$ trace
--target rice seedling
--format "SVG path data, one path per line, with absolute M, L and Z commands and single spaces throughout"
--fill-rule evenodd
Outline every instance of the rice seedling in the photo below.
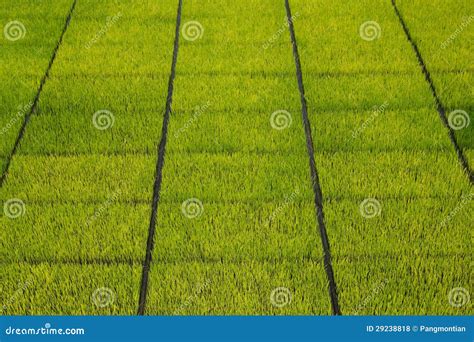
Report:
M 36 1 L 24 0 L 0 6 L 4 35 L 0 41 L 0 166 L 3 178 L 0 188 L 0 299 L 3 314 L 131 315 L 135 314 L 162 315 L 270 315 L 387 314 L 400 315 L 427 314 L 472 315 L 472 304 L 452 302 L 453 291 L 460 288 L 469 291 L 474 197 L 471 183 L 459 162 L 456 150 L 413 46 L 417 45 L 445 110 L 448 123 L 465 127 L 451 127 L 468 162 L 474 163 L 470 89 L 472 78 L 470 55 L 471 20 L 468 1 L 396 1 L 367 1 L 289 0 L 289 13 L 284 1 L 260 0 L 240 1 L 184 0 L 177 16 L 179 1 L 85 0 Z M 453 112 L 463 118 L 450 118 Z

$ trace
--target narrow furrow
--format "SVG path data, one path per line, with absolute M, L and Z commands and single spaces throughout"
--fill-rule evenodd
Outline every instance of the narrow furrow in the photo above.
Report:
M 471 184 L 474 185 L 474 174 L 464 153 L 458 142 L 453 129 L 449 124 L 444 104 L 442 102 L 438 94 L 430 73 L 427 67 L 419 49 L 416 43 L 411 36 L 409 29 L 403 17 L 396 4 L 396 0 L 391 0 L 392 5 L 402 27 L 407 39 L 410 43 L 416 55 L 417 59 L 426 81 L 428 84 L 432 95 L 434 99 L 439 116 L 443 124 L 448 131 L 450 140 L 454 148 L 460 163 L 463 169 L 467 175 Z
M 9 167 L 12 159 L 15 154 L 22 139 L 24 135 L 26 128 L 31 116 L 32 116 L 36 109 L 45 83 L 49 76 L 50 71 L 56 58 L 58 51 L 62 43 L 65 34 L 69 26 L 77 1 L 78 0 L 74 0 L 66 18 L 64 26 L 54 50 L 52 54 L 48 65 L 45 73 L 42 78 L 31 107 L 27 114 L 25 116 L 17 137 L 13 147 L 9 155 L 8 155 L 5 167 L 0 179 L 0 187 L 2 187 L 6 178 L 8 174 Z
M 161 139 L 158 148 L 158 157 L 156 167 L 155 180 L 154 184 L 150 222 L 147 241 L 145 258 L 143 264 L 140 292 L 138 311 L 138 315 L 144 315 L 146 306 L 146 302 L 148 287 L 149 274 L 152 258 L 157 218 L 157 212 L 160 195 L 164 162 L 166 147 L 168 130 L 168 126 L 171 110 L 173 95 L 173 89 L 179 45 L 179 33 L 181 20 L 182 0 L 179 0 L 177 14 L 176 23 L 175 36 L 171 69 L 169 79 L 165 113 L 163 120 Z
M 301 108 L 298 87 L 294 77 L 294 62 L 291 43 L 287 36 L 286 13 L 282 4 L 253 0 L 242 4 L 228 0 L 224 3 L 183 1 L 181 36 L 173 102 L 173 112 L 170 119 L 160 200 L 146 306 L 146 314 L 237 314 L 241 315 L 332 314 L 331 303 L 327 291 L 327 281 L 320 238 L 316 232 L 317 221 L 311 184 L 303 123 L 298 119 Z M 180 305 L 196 286 L 203 283 L 210 285 L 194 305 Z M 226 17 L 224 28 L 217 30 L 214 12 Z M 274 300 L 281 291 L 288 300 L 282 307 Z M 232 77 L 229 73 L 240 70 L 250 71 L 246 76 Z M 187 26 L 192 24 L 198 33 L 193 37 L 187 34 Z M 265 76 L 275 72 L 288 75 L 276 78 Z M 221 311 L 221 307 L 232 307 L 232 311 Z M 200 147 L 201 153 L 193 153 L 196 146 Z M 260 23 L 258 30 L 254 28 L 255 21 Z M 170 264 L 165 260 L 174 260 L 176 264 Z M 242 51 L 244 43 L 249 50 Z
M 128 145 L 130 150 L 156 150 L 162 126 L 176 21 L 177 0 L 157 1 L 153 0 L 132 4 L 107 0 L 92 4 L 78 0 L 69 27 L 42 89 L 39 100 L 12 161 L 1 195 L 2 200 L 16 199 L 24 210 L 22 216 L 14 219 L 5 214 L 0 216 L 2 249 L 0 259 L 12 262 L 1 268 L 0 279 L 6 290 L 18 279 L 35 275 L 34 296 L 24 296 L 12 305 L 8 312 L 28 314 L 110 314 L 115 313 L 136 314 L 140 282 L 148 231 L 150 203 L 157 153 L 138 155 L 122 153 Z M 66 74 L 126 72 L 132 69 L 147 72 L 159 71 L 164 77 L 109 80 L 101 77 L 81 81 Z M 64 22 L 62 16 L 70 8 L 72 0 L 57 1 L 55 38 L 49 38 L 51 46 L 42 56 L 45 69 Z M 100 308 L 90 298 L 102 288 L 106 288 L 120 298 L 106 309 Z M 28 39 L 45 36 L 44 30 L 24 20 L 29 30 L 25 41 L 13 44 L 10 59 L 14 58 L 18 44 L 24 43 L 27 50 Z M 42 59 L 32 51 L 33 56 L 27 55 L 20 60 L 32 64 Z M 37 6 L 52 16 L 51 0 Z M 56 205 L 54 199 L 75 202 L 68 205 Z M 50 205 L 36 206 L 35 200 L 51 201 Z M 23 73 L 21 62 L 11 73 Z M 136 14 L 144 19 L 139 21 L 130 20 L 129 16 Z M 22 119 L 12 135 L 12 144 L 22 123 Z M 88 194 L 87 203 L 80 203 L 82 194 Z M 26 156 L 47 151 L 45 156 Z M 131 193 L 140 188 L 141 195 L 136 196 Z M 110 114 L 102 117 L 95 115 L 103 112 Z M 59 154 L 70 155 L 64 158 L 53 156 Z M 46 14 L 45 23 L 53 20 Z M 81 157 L 72 156 L 78 152 L 84 153 Z M 89 14 L 94 20 L 84 20 Z M 43 75 L 41 70 L 38 83 Z
M 469 221 L 470 190 L 469 183 L 458 162 L 444 128 L 432 103 L 432 96 L 421 73 L 416 77 L 400 77 L 394 70 L 415 75 L 419 65 L 409 52 L 411 48 L 390 3 L 365 0 L 349 3 L 342 1 L 320 3 L 316 6 L 308 6 L 304 0 L 290 0 L 293 14 L 298 13 L 303 18 L 293 21 L 298 35 L 298 49 L 301 57 L 309 119 L 317 125 L 312 130 L 315 147 L 315 158 L 324 195 L 324 216 L 331 247 L 332 264 L 337 280 L 339 305 L 344 314 L 457 314 L 446 302 L 446 295 L 452 287 L 468 284 L 468 276 L 461 270 L 469 266 L 469 262 L 459 255 L 468 249 L 465 222 Z M 338 73 L 347 71 L 368 73 L 366 77 L 353 79 L 342 76 L 324 79 L 316 78 L 315 73 Z M 371 289 L 383 285 L 383 289 L 367 302 Z M 359 108 L 345 115 L 335 115 L 342 108 Z M 385 75 L 371 75 L 373 70 L 388 71 Z M 357 152 L 362 147 L 372 149 L 366 153 Z M 412 201 L 413 197 L 424 197 L 432 199 Z M 395 146 L 402 152 L 386 152 Z M 416 111 L 407 111 L 407 106 L 420 108 Z M 441 147 L 438 151 L 429 152 L 434 146 Z M 335 153 L 324 152 L 329 146 Z M 442 257 L 433 257 L 438 251 Z M 390 254 L 397 258 L 385 258 Z
M 331 259 L 330 246 L 324 218 L 323 203 L 323 198 L 317 169 L 314 156 L 314 148 L 310 122 L 308 118 L 308 112 L 300 60 L 295 32 L 294 28 L 289 0 L 285 0 L 285 4 L 289 29 L 291 37 L 292 44 L 299 90 L 301 99 L 302 115 L 309 161 L 316 213 L 319 227 L 319 231 L 323 247 L 324 257 L 324 264 L 329 284 L 329 291 L 333 313 L 335 315 L 340 315 L 341 311 L 339 307 L 336 281 L 335 280 Z

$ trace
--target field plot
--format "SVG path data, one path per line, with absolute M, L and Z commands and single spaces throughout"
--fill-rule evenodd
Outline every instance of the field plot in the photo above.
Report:
M 0 122 L 1 136 L 0 299 L 3 314 L 239 315 L 474 314 L 471 301 L 472 265 L 474 131 L 472 121 L 472 5 L 467 1 L 404 1 L 252 0 L 248 1 L 176 0 L 145 1 L 119 0 L 78 0 L 44 1 L 22 0 L 0 5 L 0 18 L 5 29 L 0 48 Z
M 112 313 L 135 314 L 138 299 L 141 265 L 144 255 L 154 166 L 156 142 L 160 137 L 173 37 L 176 5 L 174 1 L 147 1 L 138 6 L 129 2 L 102 1 L 77 1 L 72 19 L 41 95 L 37 110 L 32 116 L 18 150 L 14 156 L 1 193 L 2 199 L 18 198 L 25 202 L 25 215 L 14 220 L 2 215 L 1 246 L 2 262 L 10 265 L 2 268 L 2 296 L 11 296 L 18 286 L 19 279 L 26 281 L 31 275 L 33 284 L 7 309 L 8 313 L 40 313 L 87 314 Z M 91 294 L 103 287 L 113 289 L 117 299 L 112 306 L 99 309 L 91 302 Z M 63 24 L 72 2 L 68 1 L 61 19 Z M 105 27 L 108 31 L 101 36 L 99 32 Z M 63 296 L 70 298 L 61 305 Z
M 399 6 L 401 12 L 412 31 L 412 35 L 424 57 L 425 62 L 430 71 L 439 96 L 444 105 L 450 125 L 455 131 L 460 145 L 466 152 L 470 166 L 474 163 L 471 152 L 474 148 L 474 128 L 472 115 L 473 107 L 472 99 L 473 93 L 474 71 L 472 41 L 474 37 L 472 6 L 469 2 L 435 1 L 425 1 L 421 4 L 403 0 Z
M 0 153 L 2 175 L 6 166 L 9 155 L 13 148 L 24 117 L 30 110 L 37 90 L 47 67 L 52 53 L 62 30 L 67 13 L 71 4 L 70 0 L 61 0 L 47 6 L 34 5 L 33 0 L 29 3 L 15 2 L 10 3 L 4 2 L 0 5 L 0 18 L 4 27 L 4 36 L 0 42 L 0 56 L 2 63 L 2 72 L 0 76 L 2 87 L 0 106 L 0 124 L 1 128 Z M 28 31 L 28 35 L 25 34 L 26 27 L 35 28 Z
M 362 1 L 353 6 L 319 1 L 315 4 L 294 0 L 294 9 L 307 19 L 295 23 L 299 36 L 304 75 L 307 81 L 311 117 L 315 139 L 317 164 L 321 171 L 321 181 L 326 200 L 325 209 L 341 303 L 347 313 L 382 314 L 457 313 L 458 309 L 445 304 L 447 295 L 455 283 L 465 287 L 470 283 L 469 271 L 470 264 L 472 217 L 472 202 L 454 219 L 443 225 L 444 218 L 472 191 L 468 180 L 459 165 L 444 128 L 438 117 L 426 82 L 389 2 Z M 371 18 L 381 27 L 380 37 L 372 41 L 363 40 L 355 34 L 353 28 Z M 311 44 L 311 33 L 325 37 L 322 46 Z M 329 57 L 335 50 L 344 55 L 340 64 Z M 374 288 L 378 292 L 369 303 L 365 303 Z M 345 103 L 341 109 L 331 104 Z M 362 283 L 369 284 L 365 289 L 357 285 Z
M 321 261 L 322 250 L 317 233 L 308 169 L 308 163 L 301 120 L 298 120 L 299 102 L 289 35 L 285 34 L 274 46 L 262 49 L 262 41 L 272 36 L 285 22 L 285 9 L 280 3 L 252 1 L 241 4 L 231 1 L 224 1 L 183 2 L 183 23 L 195 20 L 208 29 L 199 41 L 182 41 L 178 60 L 172 116 L 170 120 L 168 149 L 163 176 L 162 196 L 158 214 L 157 236 L 150 280 L 149 314 L 171 314 L 179 308 L 199 283 L 210 282 L 196 303 L 182 308 L 182 314 L 210 313 L 215 314 L 311 313 L 328 315 L 330 308 L 324 271 Z M 270 292 L 277 287 L 291 288 L 295 305 L 277 308 L 269 300 Z M 293 113 L 295 119 L 288 129 L 281 131 L 271 128 L 269 114 L 280 109 Z M 200 216 L 190 220 L 181 213 L 181 203 L 195 197 L 202 204 Z M 256 64 L 248 66 L 247 59 L 237 60 L 224 71 L 219 69 L 229 55 L 236 56 L 247 49 L 254 52 L 248 55 Z M 272 215 L 291 192 L 296 194 L 292 210 L 283 210 L 271 221 Z M 207 58 L 211 50 L 217 69 L 200 64 L 198 60 Z M 182 130 L 195 113 L 197 107 L 203 109 L 196 124 Z M 188 62 L 195 66 L 192 72 L 180 67 Z M 260 24 L 256 35 L 253 24 L 258 20 Z M 176 272 L 181 280 L 176 282 Z

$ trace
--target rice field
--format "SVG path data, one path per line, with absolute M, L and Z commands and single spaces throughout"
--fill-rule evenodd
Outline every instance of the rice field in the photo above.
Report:
M 474 27 L 473 4 L 466 0 L 379 1 L 279 0 L 220 1 L 202 0 L 42 0 L 11 0 L 1 3 L 0 76 L 0 304 L 5 315 L 471 315 L 474 196 L 473 49 Z

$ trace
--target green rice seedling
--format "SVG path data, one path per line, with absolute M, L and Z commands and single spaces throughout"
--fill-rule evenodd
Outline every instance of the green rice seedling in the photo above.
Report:
M 55 264 L 43 263 L 36 264 L 26 263 L 18 263 L 16 264 L 4 264 L 0 269 L 0 298 L 3 305 L 2 314 L 57 315 L 133 315 L 136 311 L 136 304 L 138 300 L 139 282 L 141 271 L 141 266 L 133 266 L 121 264 L 111 265 L 92 264 L 88 265 Z
M 163 203 L 161 212 L 162 216 L 158 222 L 154 258 L 155 262 L 185 262 L 196 261 L 205 263 L 218 261 L 227 262 L 244 262 L 250 259 L 255 261 L 272 262 L 315 260 L 320 260 L 322 256 L 322 248 L 316 226 L 314 211 L 314 205 L 300 199 L 301 189 L 295 189 L 290 195 L 273 202 L 260 203 L 256 201 L 240 203 L 203 202 L 198 216 L 192 219 L 186 210 L 186 206 L 181 203 Z
M 2 262 L 25 262 L 36 263 L 40 262 L 61 263 L 89 263 L 100 262 L 107 263 L 132 262 L 140 265 L 144 257 L 149 209 L 148 203 L 139 204 L 125 203 L 129 198 L 124 198 L 120 188 L 108 196 L 105 201 L 85 204 L 81 203 L 68 203 L 68 204 L 24 202 L 24 214 L 16 218 L 4 216 L 0 217 L 1 233 L 1 246 L 0 253 Z
M 438 116 L 428 84 L 420 70 L 415 56 L 390 2 L 329 3 L 322 0 L 315 6 L 295 0 L 294 11 L 299 11 L 306 20 L 295 23 L 297 35 L 302 43 L 301 60 L 309 75 L 306 79 L 311 121 L 315 123 L 313 132 L 316 137 L 316 161 L 320 171 L 321 187 L 326 199 L 324 205 L 342 311 L 348 314 L 431 314 L 436 313 L 461 314 L 470 309 L 457 310 L 448 302 L 448 293 L 453 288 L 466 287 L 468 282 L 465 269 L 469 263 L 467 253 L 470 249 L 468 222 L 472 222 L 471 186 L 457 159 L 446 130 Z M 323 48 L 311 43 L 310 31 L 325 32 Z M 451 267 L 451 260 L 458 260 L 462 266 Z M 314 59 L 315 55 L 334 56 L 330 58 Z M 341 59 L 335 59 L 334 54 L 342 54 Z M 344 16 L 345 11 L 352 14 Z
M 272 128 L 272 113 L 276 111 L 278 107 L 270 108 L 266 111 L 249 111 L 245 113 L 237 110 L 227 111 L 214 110 L 214 103 L 210 101 L 205 101 L 196 104 L 193 110 L 174 113 L 170 122 L 169 131 L 169 145 L 167 151 L 171 154 L 187 154 L 208 153 L 213 154 L 250 153 L 261 154 L 274 153 L 278 155 L 305 153 L 306 149 L 305 142 L 299 110 L 288 110 L 288 117 L 291 121 L 290 127 L 280 130 Z M 204 135 L 203 132 L 210 132 Z
M 446 197 L 450 196 L 457 197 L 470 191 L 470 186 L 464 173 L 457 163 L 456 154 L 452 151 L 440 152 L 420 151 L 399 151 L 374 153 L 369 151 L 363 152 L 340 152 L 315 154 L 319 166 L 323 190 L 327 197 L 363 198 L 372 197 Z
M 146 285 L 145 314 L 198 315 L 325 315 L 333 313 L 330 270 L 321 241 L 321 229 L 325 227 L 342 314 L 430 314 L 471 315 L 473 305 L 460 305 L 452 299 L 459 291 L 469 291 L 473 191 L 437 111 L 432 94 L 390 1 L 314 1 L 290 0 L 302 74 L 296 66 L 284 2 L 269 0 L 183 1 L 175 77 L 170 80 L 178 1 L 78 0 L 35 108 L 0 189 L 0 299 L 3 314 L 134 315 Z M 72 0 L 38 2 L 26 0 L 0 6 L 2 26 L 15 19 L 25 25 L 26 36 L 17 40 L 0 39 L 0 82 L 0 166 L 4 171 L 26 112 L 30 108 L 64 25 Z M 471 81 L 469 40 L 473 28 L 467 24 L 457 31 L 462 15 L 469 13 L 468 3 L 397 1 L 449 114 L 455 110 L 471 111 L 472 105 L 468 93 Z M 469 160 L 474 159 L 472 124 L 455 132 Z M 310 132 L 319 180 L 311 176 L 308 151 Z M 302 121 L 302 99 L 307 102 L 310 127 Z M 316 217 L 316 205 L 322 204 L 324 219 Z M 300 75 L 304 85 L 304 98 L 297 80 Z M 166 149 L 156 149 L 166 136 Z
M 374 106 L 370 111 L 341 111 L 313 112 L 310 118 L 315 124 L 311 127 L 318 151 L 331 152 L 355 152 L 359 151 L 372 152 L 393 152 L 401 150 L 408 151 L 445 151 L 452 152 L 452 146 L 447 138 L 447 132 L 440 124 L 438 114 L 431 109 L 392 110 L 388 101 Z
M 203 201 L 270 201 L 279 200 L 290 194 L 297 188 L 301 188 L 301 196 L 310 202 L 312 198 L 311 183 L 309 177 L 308 163 L 303 152 L 298 155 L 252 154 L 237 153 L 233 154 L 222 154 L 198 153 L 196 154 L 180 154 L 170 155 L 164 170 L 163 179 L 162 200 L 166 202 L 173 201 L 181 202 L 191 197 L 196 197 Z
M 327 294 L 327 284 L 322 263 L 313 261 L 299 262 L 292 261 L 264 262 L 247 260 L 249 261 L 236 263 L 210 262 L 202 263 L 198 262 L 180 263 L 154 264 L 151 274 L 151 284 L 155 285 L 150 293 L 148 311 L 151 314 L 182 315 L 204 314 L 213 315 L 228 315 L 269 314 L 273 315 L 298 314 L 330 314 L 329 298 Z
M 0 96 L 0 153 L 3 157 L 4 161 L 0 170 L 3 173 L 7 157 L 13 148 L 21 126 L 32 105 L 41 80 L 45 73 L 56 43 L 59 38 L 71 2 L 66 0 L 50 1 L 39 4 L 33 1 L 24 1 L 13 4 L 2 3 L 0 21 L 2 29 L 2 36 L 0 40 L 0 59 L 2 63 L 0 78 L 1 89 Z
M 338 275 L 338 280 L 341 305 L 349 315 L 443 315 L 465 315 L 473 311 L 468 304 L 457 308 L 457 302 L 453 300 L 453 294 L 461 288 L 469 288 L 470 277 L 468 272 L 470 261 L 466 254 L 443 257 L 432 257 L 408 255 L 398 255 L 382 258 L 335 258 L 334 263 L 334 268 Z
M 184 39 L 178 60 L 173 107 L 160 201 L 147 308 L 149 314 L 259 314 L 328 313 L 330 309 L 325 271 L 321 260 L 322 250 L 315 213 L 299 97 L 284 9 L 279 3 L 251 1 L 243 9 L 241 4 L 228 1 L 216 20 L 207 14 L 223 6 L 210 1 L 198 3 L 184 3 L 183 23 L 195 18 L 204 28 L 202 39 L 191 41 Z M 252 18 L 257 18 L 262 25 L 255 34 L 252 22 L 236 20 L 233 14 L 241 9 Z M 270 296 L 283 288 L 285 299 L 294 296 L 294 302 L 273 305 Z M 233 46 L 235 64 L 229 63 L 226 47 Z M 281 127 L 274 119 L 274 112 L 285 115 Z M 248 43 L 250 51 L 239 52 L 238 47 Z M 208 289 L 195 284 L 209 279 Z M 212 65 L 203 61 L 209 56 L 213 56 Z M 185 62 L 197 61 L 193 69 Z
M 363 199 L 355 200 L 339 199 L 327 200 L 325 204 L 325 211 L 331 244 L 333 254 L 339 258 L 386 258 L 404 255 L 435 257 L 449 257 L 453 255 L 466 255 L 471 248 L 472 243 L 468 237 L 468 230 L 467 223 L 472 221 L 472 200 L 474 193 L 462 195 L 458 198 L 419 198 L 415 199 L 377 198 L 378 204 L 378 210 L 368 217 L 367 212 L 361 210 Z
M 14 217 L 4 209 L 0 221 L 2 227 L 1 254 L 3 263 L 1 281 L 2 303 L 7 303 L 6 313 L 11 314 L 132 314 L 136 312 L 142 263 L 145 251 L 156 150 L 160 135 L 173 35 L 176 1 L 157 2 L 150 1 L 139 5 L 130 2 L 103 1 L 99 2 L 79 1 L 43 89 L 37 109 L 27 127 L 19 148 L 13 158 L 7 178 L 0 191 L 2 207 L 7 209 L 9 201 L 18 200 L 24 204 L 23 214 Z M 34 277 L 34 283 L 18 294 L 16 280 L 28 275 Z M 96 112 L 110 114 L 104 122 L 109 127 L 102 127 L 103 119 L 94 121 Z M 13 66 L 16 50 L 5 53 L 5 60 Z M 115 300 L 103 306 L 101 299 L 113 296 Z M 48 26 L 43 25 L 44 34 L 53 37 Z M 36 44 L 41 45 L 40 52 L 47 47 L 38 37 Z M 16 98 L 2 92 L 12 105 Z M 26 66 L 34 63 L 28 51 Z M 64 23 L 67 7 L 59 18 Z
M 461 147 L 465 150 L 474 149 L 474 134 L 472 96 L 472 86 L 474 79 L 474 74 L 472 68 L 472 41 L 474 37 L 472 6 L 468 1 L 425 1 L 414 3 L 407 1 L 397 1 L 398 5 L 402 15 L 408 26 L 415 42 L 420 50 L 435 85 L 438 95 L 446 109 L 446 115 L 453 129 Z M 474 164 L 474 159 L 469 158 L 470 165 Z
M 25 201 L 55 201 L 59 202 L 104 201 L 113 193 L 120 189 L 124 197 L 131 201 L 145 201 L 150 200 L 154 173 L 153 156 L 141 155 L 85 155 L 81 156 L 15 156 L 11 166 L 8 179 L 1 189 L 0 197 L 5 200 L 11 198 L 19 198 Z

